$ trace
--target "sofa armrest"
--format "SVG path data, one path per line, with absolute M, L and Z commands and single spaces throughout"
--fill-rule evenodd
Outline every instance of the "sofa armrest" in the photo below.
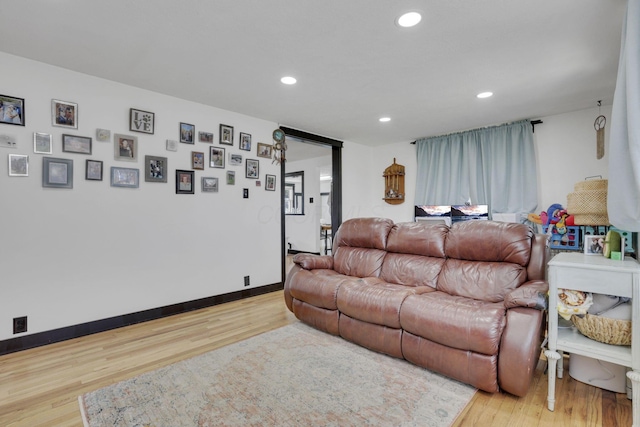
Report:
M 507 294 L 504 300 L 505 308 L 509 309 L 512 308 L 519 307 L 534 308 L 540 310 L 546 310 L 548 305 L 547 303 L 548 283 L 542 280 L 534 280 L 525 283 L 516 289 Z
M 333 269 L 333 257 L 329 255 L 325 255 L 305 254 L 301 253 L 297 254 L 293 257 L 293 263 L 300 265 L 304 269 L 308 270 L 319 269 Z

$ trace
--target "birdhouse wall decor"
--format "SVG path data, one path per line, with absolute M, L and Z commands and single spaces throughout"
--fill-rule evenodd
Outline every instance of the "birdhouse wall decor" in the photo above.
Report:
M 385 182 L 385 189 L 384 198 L 385 202 L 395 205 L 403 203 L 405 195 L 405 166 L 396 163 L 396 159 L 394 158 L 393 164 L 385 169 L 383 175 Z

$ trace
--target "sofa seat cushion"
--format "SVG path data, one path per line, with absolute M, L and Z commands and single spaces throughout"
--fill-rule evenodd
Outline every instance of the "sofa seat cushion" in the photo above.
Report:
M 378 278 L 365 278 L 354 281 L 343 282 L 338 290 L 337 301 L 337 306 L 340 312 L 358 320 L 397 329 L 400 328 L 400 308 L 404 301 L 409 295 L 413 295 L 434 290 L 429 287 L 410 287 L 386 282 Z
M 434 342 L 457 349 L 489 355 L 494 355 L 498 354 L 501 336 L 505 326 L 505 308 L 503 303 L 490 303 L 463 297 L 449 295 L 439 291 L 434 292 L 407 296 L 400 311 L 400 319 L 401 327 L 406 331 Z
M 339 287 L 346 282 L 359 280 L 358 279 L 339 274 L 332 270 L 301 270 L 297 271 L 296 276 L 289 285 L 289 291 L 292 297 L 316 307 L 333 310 L 337 310 L 337 305 L 336 300 Z

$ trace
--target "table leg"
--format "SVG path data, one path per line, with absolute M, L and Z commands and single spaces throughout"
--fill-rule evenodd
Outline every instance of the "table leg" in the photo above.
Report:
M 638 393 L 640 385 L 640 372 L 636 371 L 630 371 L 625 375 L 631 380 L 632 386 L 632 427 L 640 427 L 640 393 Z
M 548 403 L 548 409 L 553 412 L 555 408 L 555 386 L 558 360 L 561 360 L 561 355 L 557 351 L 551 350 L 545 350 L 544 354 L 546 356 L 548 363 L 548 395 L 547 399 Z

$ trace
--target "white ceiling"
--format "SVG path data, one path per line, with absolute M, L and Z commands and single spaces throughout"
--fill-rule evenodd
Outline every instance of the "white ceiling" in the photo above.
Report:
M 0 0 L 0 50 L 76 71 L 264 119 L 312 133 L 372 146 L 407 141 L 422 137 L 595 107 L 600 99 L 606 106 L 613 101 L 625 0 L 541 0 L 533 2 L 506 0 L 463 1 L 403 0 L 108 0 Z M 393 23 L 400 13 L 411 10 L 421 10 L 424 19 L 417 27 L 402 30 Z M 278 80 L 285 75 L 296 76 L 298 84 L 286 87 Z M 474 95 L 487 89 L 496 95 L 482 101 Z M 378 123 L 380 116 L 392 117 L 389 123 Z

